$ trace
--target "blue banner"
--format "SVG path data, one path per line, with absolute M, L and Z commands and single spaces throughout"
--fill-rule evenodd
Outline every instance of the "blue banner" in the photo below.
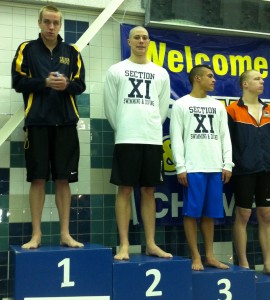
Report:
M 265 81 L 264 86 L 264 92 L 260 97 L 267 102 L 270 97 L 270 89 L 268 80 L 269 72 L 268 62 L 270 61 L 270 41 L 264 39 L 243 37 L 211 35 L 196 33 L 190 33 L 171 30 L 152 28 L 147 28 L 151 40 L 148 51 L 148 55 L 149 59 L 158 65 L 163 67 L 169 72 L 171 83 L 171 104 L 177 99 L 191 92 L 191 86 L 188 80 L 188 75 L 193 66 L 200 64 L 206 64 L 211 65 L 214 71 L 216 80 L 215 91 L 209 94 L 222 101 L 225 106 L 238 99 L 241 94 L 239 83 L 239 76 L 246 70 L 251 69 L 255 69 L 259 71 Z M 170 111 L 168 117 L 163 127 L 164 168 L 165 172 L 165 184 L 157 188 L 155 194 L 157 209 L 157 225 L 177 225 L 182 224 L 182 216 L 181 212 L 183 204 L 181 194 L 181 186 L 177 181 L 170 146 L 169 127 Z M 223 199 L 225 218 L 221 220 L 217 220 L 217 223 L 231 222 L 234 208 L 234 199 L 230 183 L 224 186 L 224 194 Z M 127 59 L 130 55 L 130 49 L 127 41 L 130 29 L 134 27 L 133 25 L 122 24 L 120 28 L 121 32 L 121 47 L 122 59 Z M 140 212 L 140 193 L 138 189 L 135 189 L 134 194 L 135 203 L 134 216 L 135 223 L 141 223 Z

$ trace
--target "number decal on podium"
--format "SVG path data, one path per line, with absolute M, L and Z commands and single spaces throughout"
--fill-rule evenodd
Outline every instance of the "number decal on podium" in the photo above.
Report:
M 151 269 L 146 272 L 146 277 L 150 275 L 152 275 L 154 276 L 154 280 L 153 282 L 146 292 L 146 297 L 162 296 L 162 291 L 156 291 L 154 290 L 157 286 L 159 283 L 161 278 L 161 274 L 159 270 L 155 269 Z
M 64 273 L 63 276 L 63 282 L 61 284 L 61 288 L 66 287 L 71 287 L 75 286 L 75 282 L 74 281 L 70 281 L 70 258 L 66 258 L 64 259 L 58 263 L 58 267 L 62 267 L 63 266 Z
M 231 283 L 230 280 L 223 278 L 225 279 L 221 279 L 217 282 L 217 286 L 218 285 L 224 284 L 225 286 L 224 288 L 219 290 L 220 295 L 221 294 L 225 294 L 226 296 L 227 297 L 223 300 L 232 300 L 232 293 L 229 291 L 231 287 Z M 220 300 L 219 298 L 218 300 Z

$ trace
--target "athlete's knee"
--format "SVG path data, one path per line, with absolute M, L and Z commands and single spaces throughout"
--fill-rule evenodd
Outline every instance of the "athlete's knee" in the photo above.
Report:
M 118 196 L 126 197 L 130 197 L 133 190 L 133 187 L 129 186 L 119 186 L 118 189 Z
M 260 207 L 256 209 L 257 216 L 258 220 L 258 222 L 261 222 L 265 224 L 270 224 L 270 208 L 268 207 Z
M 35 179 L 31 181 L 31 185 L 32 187 L 43 188 L 45 185 L 45 180 L 43 179 Z
M 155 188 L 153 187 L 141 187 L 140 191 L 141 190 L 142 201 L 143 200 L 147 200 L 148 202 L 150 198 L 151 199 L 154 201 L 154 194 Z
M 236 220 L 238 223 L 247 224 L 247 222 L 248 222 L 251 215 L 251 209 L 247 209 L 238 207 L 236 209 Z
M 154 195 L 155 187 L 141 187 L 141 193 L 150 194 L 152 195 L 153 193 Z
M 68 180 L 64 179 L 65 180 L 55 180 L 55 185 L 57 191 L 58 189 L 58 191 L 62 189 L 69 189 L 69 184 Z

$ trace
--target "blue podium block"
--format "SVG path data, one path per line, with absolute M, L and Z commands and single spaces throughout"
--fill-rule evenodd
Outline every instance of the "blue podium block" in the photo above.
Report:
M 170 259 L 165 259 L 143 255 L 131 255 L 129 261 L 114 261 L 113 266 L 113 300 L 142 300 L 146 299 L 187 300 L 192 300 L 192 286 L 191 263 L 189 259 L 182 258 L 177 256 Z
M 98 300 L 109 300 L 112 296 L 112 253 L 111 249 L 98 245 L 88 245 L 82 248 L 72 248 L 57 246 L 53 247 L 47 246 L 43 246 L 37 249 L 27 250 L 23 249 L 19 246 L 11 246 L 11 279 L 13 282 L 13 292 L 15 300 L 47 300 L 51 299 L 68 300 L 78 300 L 82 299 L 87 300 L 93 299 Z
M 204 271 L 192 271 L 192 280 L 193 296 L 193 300 L 221 300 L 225 299 L 246 300 L 256 300 L 255 272 L 253 270 L 247 269 L 232 265 L 230 265 L 230 269 L 224 270 L 214 268 L 206 267 Z M 259 297 L 258 300 L 262 300 Z
M 256 283 L 256 299 L 259 300 L 269 300 L 270 298 L 270 275 L 266 275 L 261 273 L 256 273 L 257 278 Z

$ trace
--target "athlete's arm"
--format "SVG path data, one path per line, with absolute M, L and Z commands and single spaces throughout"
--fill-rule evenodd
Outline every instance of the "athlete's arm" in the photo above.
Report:
M 229 182 L 230 179 L 232 175 L 232 172 L 231 172 L 227 170 L 223 169 L 222 172 L 222 180 L 224 184 Z
M 179 183 L 184 186 L 186 187 L 188 186 L 187 173 L 188 172 L 182 172 L 184 173 L 177 174 L 177 178 Z

